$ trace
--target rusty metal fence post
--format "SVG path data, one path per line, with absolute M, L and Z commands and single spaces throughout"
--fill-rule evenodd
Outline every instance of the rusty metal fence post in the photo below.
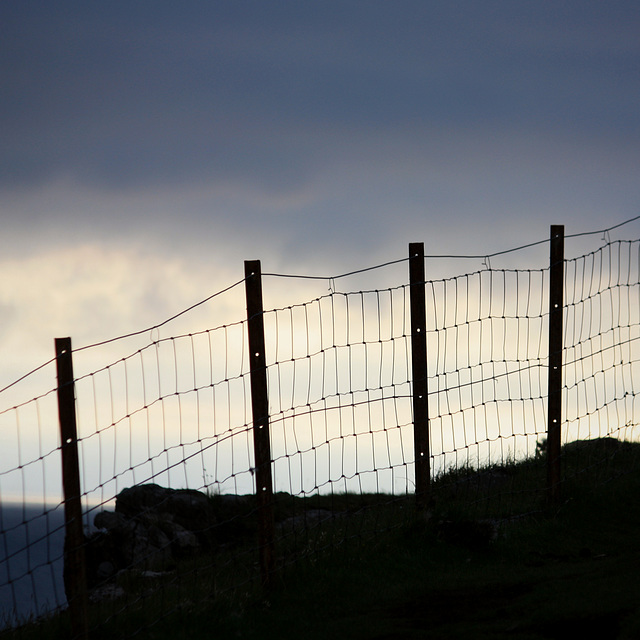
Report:
M 256 488 L 259 524 L 258 528 L 261 576 L 263 585 L 268 589 L 272 586 L 275 570 L 274 518 L 273 513 L 273 494 L 269 424 L 269 411 L 265 349 L 261 271 L 260 261 L 245 261 L 245 285 L 248 323 L 248 334 L 250 354 L 250 371 Z
M 413 390 L 412 394 L 413 412 L 415 469 L 415 492 L 418 511 L 425 511 L 428 505 L 430 490 L 430 455 L 428 423 L 426 333 L 425 273 L 424 262 L 424 243 L 410 243 L 409 250 L 411 325 L 412 373 Z
M 88 636 L 88 597 L 85 558 L 85 542 L 82 523 L 82 513 L 78 450 L 77 445 L 77 426 L 75 404 L 75 388 L 73 371 L 71 338 L 60 338 L 55 340 L 58 385 L 57 394 L 60 429 L 65 522 L 64 563 L 63 571 L 65 591 L 69 608 L 73 638 L 85 640 Z
M 562 414 L 562 375 L 563 341 L 564 285 L 564 225 L 552 225 L 550 235 L 550 273 L 549 296 L 549 336 L 548 397 L 547 452 L 548 491 L 550 503 L 554 504 L 560 500 L 561 477 L 561 436 Z

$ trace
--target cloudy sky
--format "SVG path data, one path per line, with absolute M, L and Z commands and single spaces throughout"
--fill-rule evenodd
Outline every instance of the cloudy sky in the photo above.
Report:
M 564 223 L 568 233 L 602 229 L 640 214 L 640 5 L 637 1 L 417 0 L 130 1 L 4 0 L 0 5 L 0 215 L 4 229 L 0 235 L 0 341 L 5 383 L 52 355 L 54 337 L 72 335 L 75 347 L 150 326 L 243 277 L 244 259 L 262 259 L 264 271 L 331 275 L 406 256 L 408 242 L 424 240 L 426 253 L 487 254 L 547 237 L 550 223 Z M 213 327 L 225 319 L 209 316 L 206 321 Z

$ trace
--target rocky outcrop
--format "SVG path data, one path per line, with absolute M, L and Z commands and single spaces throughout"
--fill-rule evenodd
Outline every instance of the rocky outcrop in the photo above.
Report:
M 250 539 L 255 544 L 258 527 L 258 514 L 255 496 L 227 494 L 210 496 L 195 490 L 166 488 L 153 483 L 126 488 L 116 496 L 115 510 L 99 512 L 94 518 L 95 531 L 86 542 L 87 575 L 90 589 L 100 599 L 104 593 L 114 593 L 114 578 L 123 571 L 134 571 L 140 576 L 158 576 L 172 570 L 182 559 L 213 553 L 246 543 Z M 285 537 L 305 529 L 313 529 L 338 516 L 345 517 L 347 513 L 338 513 L 328 509 L 310 509 L 289 494 L 280 492 L 274 495 L 274 522 L 277 534 Z
M 88 578 L 91 585 L 102 583 L 124 569 L 130 569 L 159 571 L 168 569 L 178 560 L 210 549 L 213 543 L 215 526 L 217 521 L 215 510 L 211 500 L 201 492 L 186 489 L 178 490 L 165 488 L 155 484 L 146 484 L 125 489 L 117 496 L 115 511 L 102 511 L 95 516 L 94 525 L 98 531 L 88 540 L 87 553 Z
M 170 515 L 173 522 L 188 530 L 201 533 L 206 532 L 215 518 L 211 501 L 204 493 L 195 490 L 185 489 L 178 490 L 167 488 L 154 484 L 145 484 L 124 489 L 116 498 L 116 512 L 128 518 L 143 518 L 151 514 L 161 514 Z

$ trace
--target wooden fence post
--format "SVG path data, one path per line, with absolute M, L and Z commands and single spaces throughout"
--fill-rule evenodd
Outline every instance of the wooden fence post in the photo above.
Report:
M 425 285 L 424 248 L 423 243 L 409 243 L 409 265 L 410 287 L 412 368 L 415 471 L 415 483 L 416 503 L 419 511 L 425 511 L 429 503 L 430 491 L 430 455 L 428 421 L 427 377 Z
M 65 522 L 64 565 L 63 571 L 65 590 L 68 603 L 73 637 L 84 640 L 88 638 L 88 597 L 85 558 L 85 542 L 82 521 L 81 493 L 77 441 L 77 426 L 75 406 L 75 388 L 73 370 L 71 342 L 70 338 L 55 339 L 58 384 L 57 393 L 60 429 Z
M 262 584 L 268 589 L 272 586 L 275 569 L 275 557 L 273 499 L 269 421 L 269 411 L 264 331 L 261 268 L 260 261 L 245 261 L 245 285 L 248 323 L 248 334 L 250 354 L 250 372 L 254 446 L 256 489 L 259 521 L 258 528 Z
M 550 235 L 550 273 L 549 296 L 549 321 L 548 412 L 547 455 L 548 488 L 549 498 L 552 504 L 557 504 L 560 498 L 561 476 L 561 436 L 562 414 L 562 380 L 564 289 L 564 225 L 552 225 Z

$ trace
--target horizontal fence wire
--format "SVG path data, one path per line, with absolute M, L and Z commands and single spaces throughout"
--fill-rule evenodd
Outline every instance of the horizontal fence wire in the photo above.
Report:
M 75 389 L 88 581 L 91 602 L 90 629 L 111 624 L 117 637 L 130 637 L 176 612 L 250 591 L 259 580 L 249 350 L 246 320 L 164 338 L 150 330 L 125 336 L 139 342 L 124 355 L 94 363 L 111 341 L 75 350 Z M 387 288 L 337 292 L 264 312 L 276 538 L 279 568 L 331 549 L 343 549 L 350 540 L 361 543 L 405 521 L 413 509 L 414 471 L 409 283 Z M 425 282 L 430 453 L 434 500 L 441 504 L 460 499 L 480 517 L 501 521 L 542 509 L 545 501 L 545 468 L 534 463 L 544 457 L 547 427 L 548 309 L 549 269 L 492 269 L 488 263 L 484 270 Z M 616 472 L 615 455 L 626 443 L 638 443 L 639 407 L 636 399 L 640 368 L 640 240 L 609 241 L 590 253 L 565 261 L 563 436 L 566 480 L 606 461 L 606 472 Z M 8 404 L 0 412 L 0 531 L 0 604 L 4 633 L 36 616 L 63 611 L 67 605 L 62 573 L 64 528 L 54 360 L 2 393 L 11 395 L 28 382 L 32 399 Z M 532 462 L 527 478 L 512 471 L 522 460 Z M 598 450 L 581 445 L 585 440 L 603 443 Z

